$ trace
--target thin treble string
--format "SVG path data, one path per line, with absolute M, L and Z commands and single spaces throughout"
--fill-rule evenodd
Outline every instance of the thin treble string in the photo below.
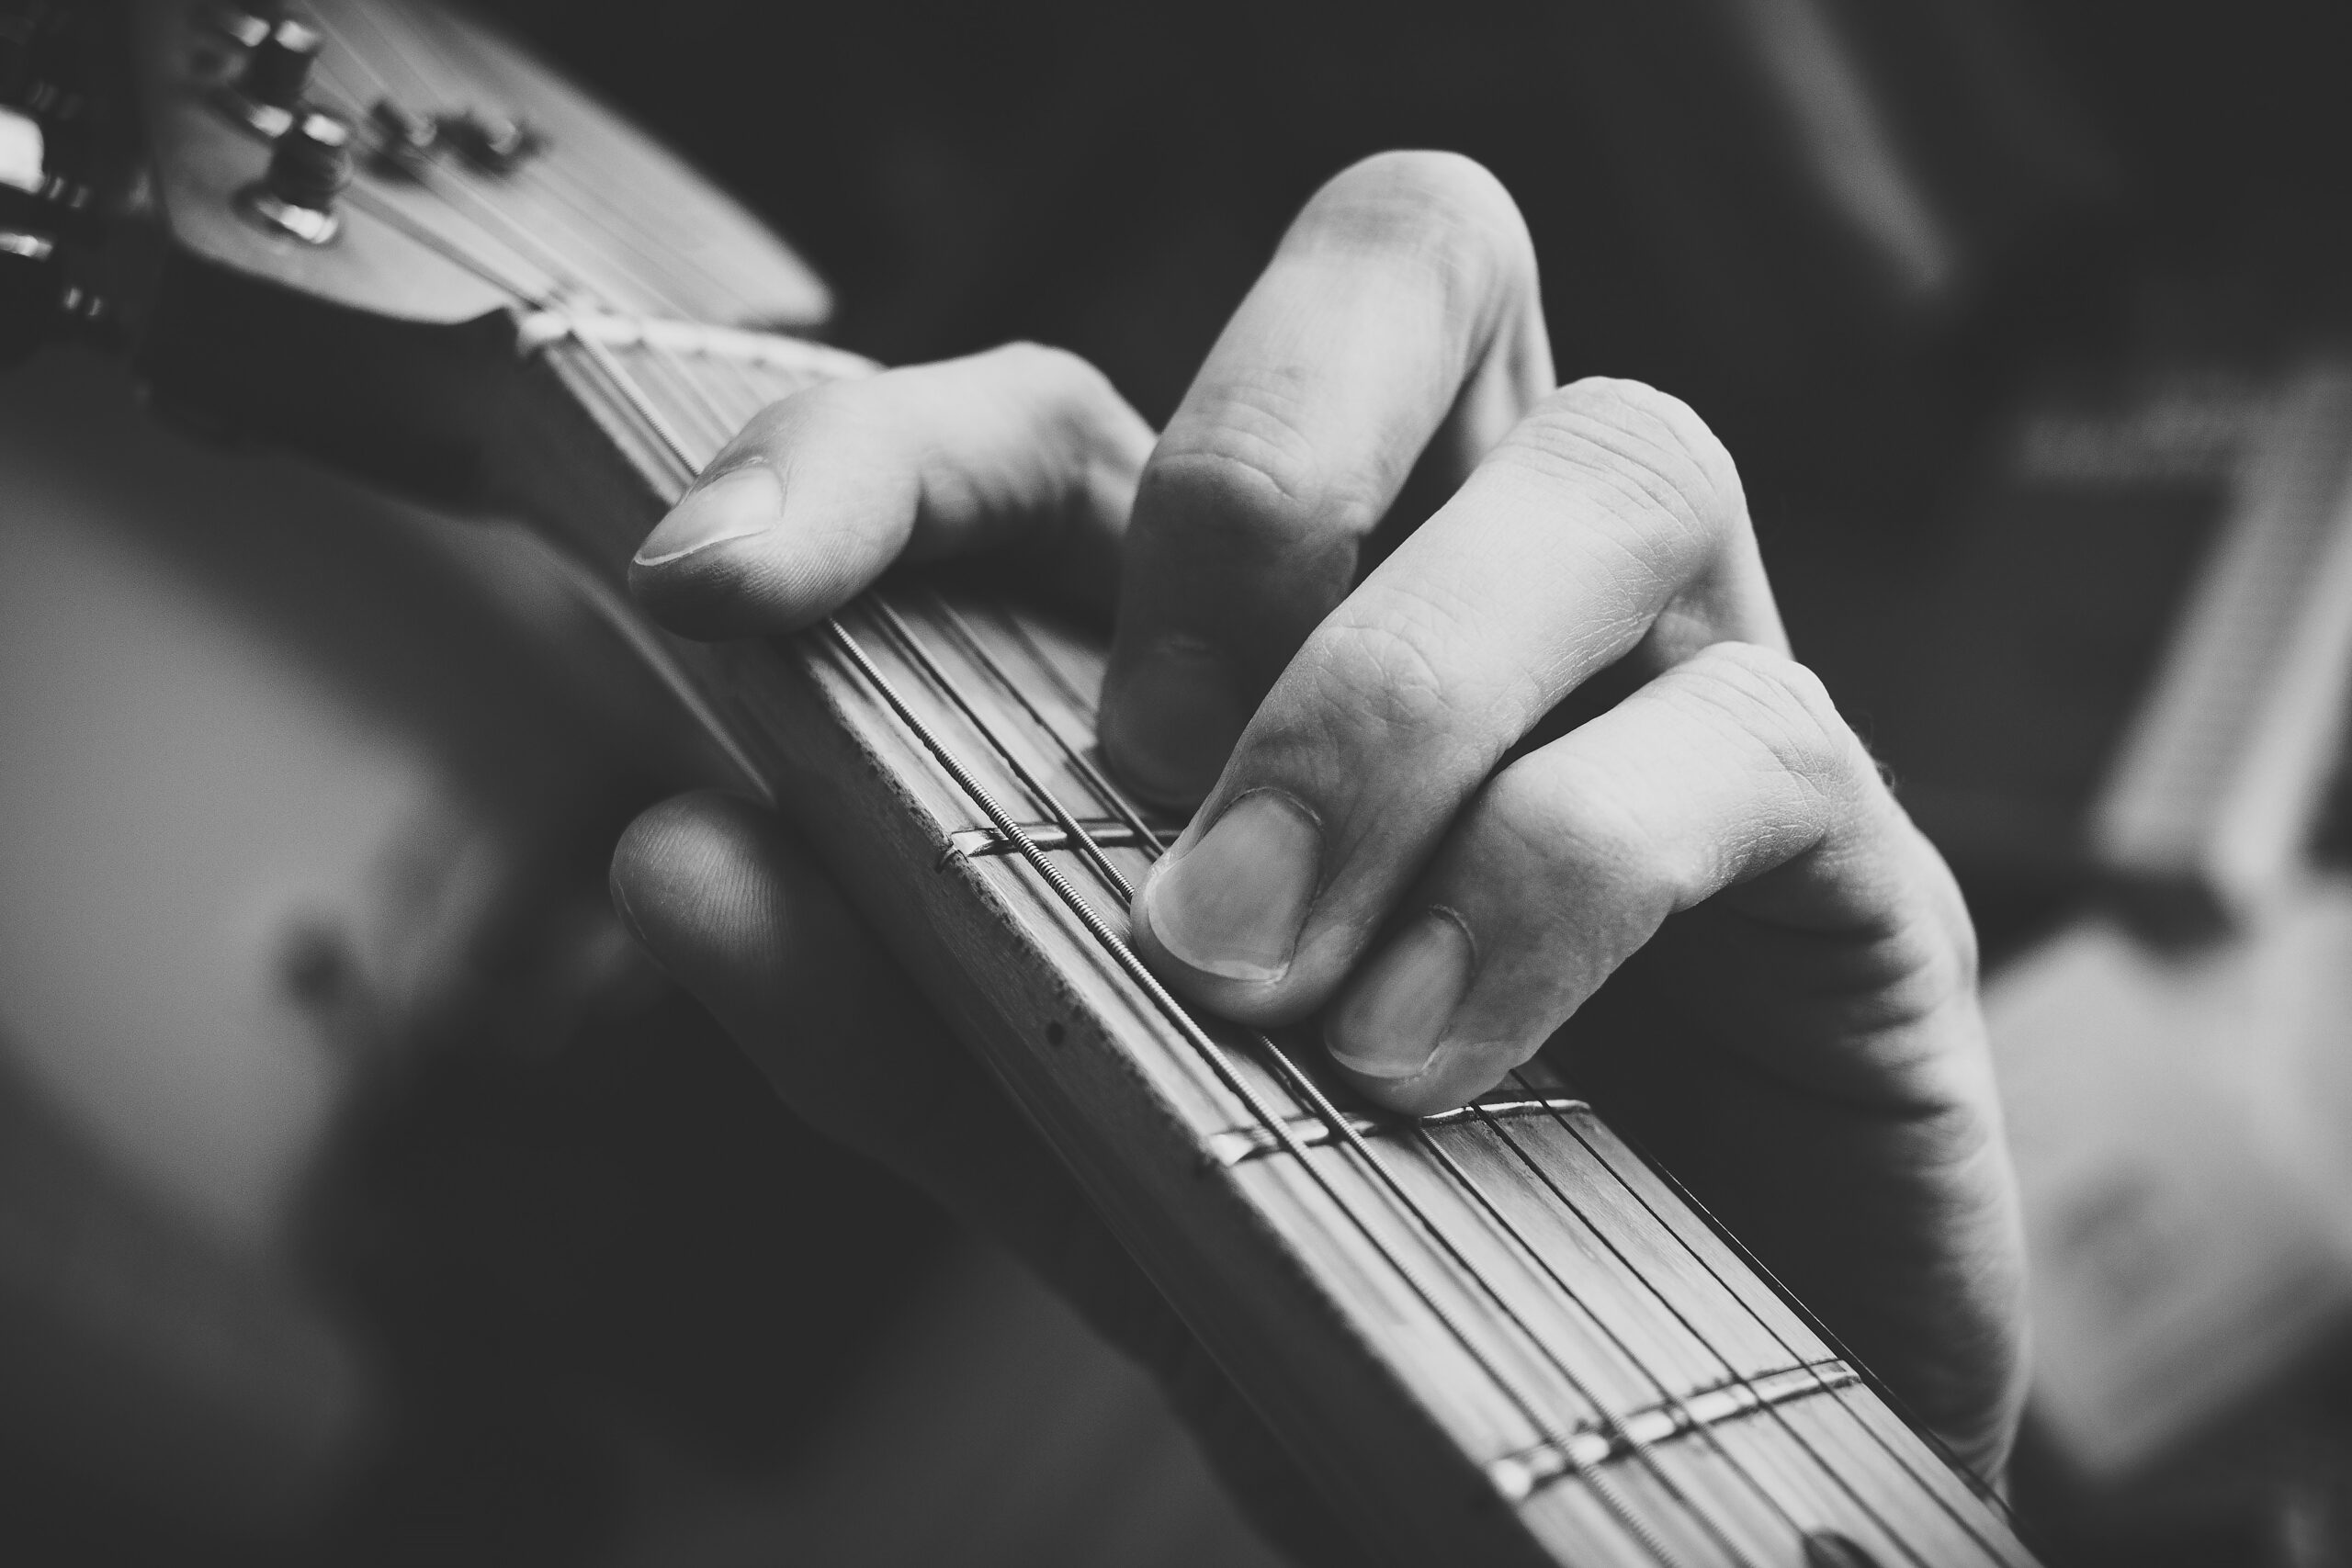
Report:
M 1775 1402 L 1763 1399 L 1732 1358 L 1715 1345 L 1654 1280 L 1635 1269 L 1613 1238 L 1609 1237 L 1500 1122 L 1481 1112 L 1482 1119 L 1510 1151 L 1634 1274 L 1662 1307 L 1721 1366 L 1726 1376 L 1758 1400 L 1758 1408 L 1796 1443 L 1802 1451 L 1921 1568 L 1928 1568 L 1917 1551 L 1866 1497 L 1820 1454 Z M 1835 1393 L 1822 1371 L 1774 1334 L 1774 1337 L 1793 1365 L 1802 1365 L 1822 1392 Z M 1679 1235 L 1651 1204 L 1643 1204 L 1657 1228 Z M 1621 1185 L 1632 1189 L 1621 1173 L 1595 1152 L 1595 1156 Z M 1715 1275 L 1717 1284 L 1745 1307 L 1745 1299 Z M 1567 1120 L 1555 1110 L 1550 1113 L 1565 1126 Z M 1527 1080 L 1513 1071 L 1524 1089 Z M 1589 1153 L 1592 1146 L 1579 1136 Z
M 531 160 L 517 171 L 517 184 L 526 186 L 544 175 L 548 197 L 598 231 L 656 265 L 652 272 L 635 273 L 634 279 L 653 294 L 663 308 L 686 320 L 697 313 L 689 306 L 682 303 L 657 281 L 659 271 L 684 260 L 718 293 L 732 295 L 725 280 L 691 252 L 666 253 L 651 249 L 632 230 L 610 222 L 586 197 L 595 194 L 595 187 L 582 183 L 560 155 Z M 447 101 L 435 80 L 412 54 L 392 28 L 368 13 L 368 24 L 424 93 L 436 100 Z M 427 13 L 409 13 L 419 28 L 413 39 L 441 67 L 444 80 L 464 80 L 468 74 L 449 56 L 440 39 L 427 35 L 438 18 Z M 575 194 L 567 196 L 554 187 L 560 186 Z
M 574 223 L 544 207 L 564 228 L 563 239 L 572 243 L 569 250 L 541 238 L 532 226 L 506 211 L 499 200 L 477 188 L 462 173 L 420 163 L 406 169 L 406 178 L 455 211 L 460 196 L 480 214 L 487 214 L 509 238 L 503 241 L 520 254 L 532 251 L 558 281 L 610 306 L 609 292 L 579 276 L 573 264 L 565 258 L 572 253 L 594 254 L 603 250 Z M 446 101 L 434 78 L 410 57 L 390 28 L 369 16 L 367 23 L 423 94 L 437 103 Z M 644 289 L 661 308 L 684 320 L 695 312 L 663 286 L 656 275 L 629 270 L 628 280 Z M 388 78 L 336 32 L 333 23 L 322 18 L 322 30 L 339 45 L 334 58 L 350 57 L 394 99 Z M 588 216 L 584 204 L 574 201 L 564 204 L 580 218 Z M 490 233 L 492 226 L 478 216 L 472 220 Z
M 1656 1477 L 1669 1495 L 1681 1505 L 1736 1562 L 1746 1562 L 1749 1560 L 1721 1526 L 1686 1495 L 1657 1457 L 1651 1445 L 1620 1417 L 1614 1415 L 1560 1353 L 1522 1317 L 1498 1288 L 1458 1250 L 1427 1213 L 1380 1170 L 1381 1179 L 1387 1183 L 1408 1214 L 1430 1233 L 1544 1359 L 1552 1365 L 1574 1392 L 1597 1412 L 1605 1429 L 1620 1439 Z M 1665 1399 L 1680 1408 L 1679 1400 L 1662 1379 L 1577 1295 L 1561 1280 L 1509 1223 L 1474 1180 L 1422 1132 L 1419 1135 L 1440 1157 L 1455 1182 L 1466 1190 L 1504 1230 L 1537 1260 L 1571 1305 L 1591 1321 L 1631 1367 L 1654 1386 Z M 976 639 L 967 641 L 967 652 L 1001 685 L 1019 695 L 1019 686 Z M 1062 804 L 1031 782 L 1030 788 L 1065 827 L 1065 830 L 1085 831 Z M 1130 905 L 1136 891 L 1099 853 L 1093 859 L 1105 881 Z M 1713 1445 L 1776 1511 L 1780 1505 L 1717 1440 Z M 1029 710 L 1073 762 L 1080 760 L 1080 754 L 1031 706 Z M 946 672 L 926 656 L 922 659 L 933 682 L 954 692 Z M 1281 1058 L 1291 1072 L 1297 1073 L 1295 1064 L 1266 1036 L 1257 1035 L 1258 1042 L 1271 1054 Z M 983 725 L 982 731 L 1004 758 L 1019 768 L 1009 749 Z M 1104 779 L 1099 784 L 1107 800 L 1118 801 L 1123 794 Z M 1338 1114 L 1326 1101 L 1323 1108 L 1335 1127 L 1340 1123 Z M 1801 1529 L 1782 1510 L 1782 1517 L 1793 1532 Z M 902 620 L 899 621 L 902 639 L 912 640 Z M 1367 1162 L 1373 1158 L 1368 1146 L 1359 1145 Z M 1691 1416 L 1687 1408 L 1681 1408 L 1686 1420 Z M 934 592 L 933 597 L 944 606 L 944 600 Z M 1557 1449 L 1567 1459 L 1564 1444 Z M 962 630 L 969 638 L 967 625 Z M 921 656 L 920 647 L 911 649 Z
M 2006 1500 L 1981 1480 L 1936 1433 L 1852 1352 L 1818 1315 L 1806 1307 L 1738 1237 L 1719 1222 L 1665 1164 L 1644 1156 L 1646 1167 L 1662 1179 L 1844 1362 L 1859 1371 L 1870 1385 L 1944 1461 L 1978 1500 L 1989 1503 L 2014 1529 L 2018 1523 Z M 1665 1224 L 1649 1200 L 1585 1134 L 1555 1108 L 1550 1113 L 1597 1161 L 1756 1322 L 1795 1363 L 1804 1360 L 1787 1339 L 1677 1228 Z M 1973 1524 L 1951 1504 L 1872 1424 L 1845 1404 L 1815 1369 L 1816 1385 L 1832 1395 L 1832 1402 L 1925 1493 L 1997 1562 L 2007 1555 L 1978 1533 Z M 1524 1092 L 1534 1093 L 1533 1087 L 1521 1071 L 1511 1073 Z
M 1603 1320 L 1479 1187 L 1476 1181 L 1423 1128 L 1416 1127 L 1416 1136 L 1443 1164 L 1458 1184 L 1473 1195 L 1492 1223 L 1533 1262 L 1557 1291 L 1616 1349 L 1621 1359 L 1653 1385 L 1661 1398 L 1708 1442 L 1760 1498 L 1795 1532 L 1804 1529 L 1759 1478 L 1724 1444 L 1710 1424 L 1699 1418 L 1666 1381 L 1658 1377 L 1623 1338 Z M 1126 804 L 1125 795 L 1099 773 L 1081 751 L 1070 746 L 1037 708 L 1021 686 L 982 646 L 964 615 L 935 588 L 930 591 L 930 600 L 967 654 L 1024 709 L 1038 726 L 1060 743 L 1069 761 L 1082 769 L 1081 776 L 1113 812 L 1125 816 L 1133 829 L 1145 831 L 1140 818 Z M 1743 1387 L 1747 1384 L 1729 1359 L 1706 1340 L 1706 1337 L 1677 1311 L 1676 1319 Z M 1596 1409 L 1606 1409 L 1603 1402 L 1592 1394 L 1574 1371 L 1544 1345 L 1544 1355 Z M 1645 1452 L 1649 1445 L 1628 1427 L 1620 1427 L 1624 1436 L 1663 1477 L 1657 1462 Z M 1555 1185 L 1554 1190 L 1578 1219 L 1598 1236 L 1600 1229 Z M 1631 1262 L 1602 1235 L 1628 1273 L 1637 1273 Z M 1067 814 L 1033 784 L 1031 788 L 1055 808 L 1068 829 Z M 1500 1123 L 1474 1103 L 1473 1111 L 1499 1131 Z M 1133 894 L 1120 877 L 1115 886 L 1132 901 Z
M 1547 1445 L 1565 1458 L 1635 1542 L 1669 1568 L 1681 1561 L 1600 1469 L 1577 1462 L 1566 1437 L 1494 1363 L 1407 1259 L 1390 1247 L 1306 1155 L 1285 1118 L 1278 1116 L 1227 1060 L 1223 1052 L 1049 861 L 1039 846 L 930 728 L 836 617 L 824 623 L 822 631 L 883 695 L 885 700 L 1132 980 L 1139 985 L 1230 1091 L 1257 1117 L 1339 1212 L 1346 1216 Z M 993 729 L 967 704 L 955 682 L 878 594 L 867 601 L 885 613 L 884 626 L 933 683 L 956 702 L 984 738 L 1078 843 L 1089 845 L 1092 870 L 1131 902 L 1134 891 L 1069 809 L 1038 784 Z M 1383 1171 L 1379 1173 L 1408 1213 L 1442 1243 L 1466 1278 L 1482 1288 L 1541 1355 L 1552 1359 L 1550 1348 L 1450 1242 L 1429 1215 Z M 1652 1458 L 1650 1466 L 1663 1485 L 1736 1560 L 1747 1561 L 1714 1522 L 1687 1498 Z M 1564 1365 L 1565 1379 L 1637 1453 L 1644 1449 Z M 683 469 L 693 467 L 692 454 L 673 434 L 664 436 Z M 1261 1035 L 1259 1043 L 1278 1058 L 1283 1053 Z M 632 385 L 629 391 L 640 405 L 649 400 Z M 1338 1113 L 1322 1101 L 1327 1119 Z M 1069 744 L 1049 729 L 1066 751 Z
M 1784 1504 L 1721 1438 L 1713 1424 L 1699 1417 L 1683 1397 L 1656 1374 L 1623 1337 L 1589 1303 L 1425 1127 L 1415 1126 L 1418 1141 L 1476 1198 L 1490 1222 L 1507 1236 L 1634 1368 L 1655 1387 L 1663 1403 L 1676 1413 L 1794 1533 L 1802 1536 L 1805 1527 L 1791 1515 Z M 1585 1226 L 1615 1256 L 1626 1273 L 1641 1278 L 1640 1272 L 1599 1226 L 1546 1178 L 1545 1182 Z M 1474 1100 L 1470 1110 L 1490 1128 L 1499 1129 L 1500 1123 Z M 1704 1347 L 1705 1337 L 1678 1314 L 1678 1320 Z M 1730 1362 L 1706 1347 L 1730 1371 Z
M 1044 733 L 1052 738 L 1069 766 L 1102 805 L 1135 836 L 1138 847 L 1156 855 L 1162 848 L 1159 832 L 1148 824 L 1083 751 L 1070 745 L 1022 686 L 987 652 L 970 621 L 935 587 L 928 588 L 929 605 L 970 660 L 999 684 Z M 1047 667 L 1043 655 L 1017 620 L 1009 620 L 1008 627 L 1032 657 L 1079 706 L 1074 692 Z
M 1995 1506 L 2013 1526 L 2017 1523 L 2006 1501 L 1978 1477 L 1812 1310 L 1790 1291 L 1751 1249 L 1713 1214 L 1667 1165 L 1643 1152 L 1628 1134 L 1615 1132 L 1652 1172 L 1790 1308 L 1828 1348 L 1889 1404 L 1899 1410 L 1915 1433 L 1932 1447 L 1972 1493 Z M 1666 1222 L 1649 1198 L 1589 1136 L 1554 1106 L 1547 1112 L 1619 1184 L 1788 1356 L 1792 1365 L 1807 1367 L 1826 1392 L 1836 1392 L 1764 1314 L 1676 1227 Z M 1868 1421 L 1839 1401 L 1833 1401 L 1926 1492 L 1941 1496 Z M 1537 1092 L 1522 1069 L 1514 1069 L 1510 1076 L 1528 1095 Z M 1968 1522 L 1944 1504 L 1946 1511 L 1966 1529 Z M 1998 1557 L 1996 1548 L 1979 1538 L 1978 1543 Z
M 956 685 L 946 684 L 941 688 L 978 732 L 985 735 L 1025 790 L 1046 808 L 1064 833 L 1068 846 L 1081 857 L 1107 890 L 1125 886 L 1125 879 L 1106 858 L 1101 846 L 1059 799 L 1038 780 L 1010 747 L 997 741 L 993 728 Z M 897 641 L 909 649 L 933 671 L 938 669 L 921 651 L 912 629 L 881 593 L 874 592 L 867 597 L 868 605 Z
M 1505 1375 L 1442 1303 L 1409 1260 L 1384 1243 L 1368 1220 L 1342 1197 L 1311 1159 L 1284 1118 L 1279 1118 L 1230 1064 L 1220 1048 L 1069 884 L 1021 827 L 935 737 L 840 623 L 833 619 L 823 627 L 944 767 L 1116 963 L 1292 1156 L 1295 1164 L 1356 1228 L 1543 1440 L 1576 1462 L 1565 1434 Z M 1599 1469 L 1577 1465 L 1579 1475 L 1635 1542 L 1669 1568 L 1681 1561 L 1619 1493 L 1614 1483 Z

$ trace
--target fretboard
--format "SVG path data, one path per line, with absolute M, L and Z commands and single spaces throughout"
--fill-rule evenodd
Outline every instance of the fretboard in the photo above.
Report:
M 781 643 L 661 644 L 680 684 L 748 770 L 797 818 L 902 963 L 1055 1147 L 1137 1259 L 1374 1551 L 1401 1561 L 1661 1565 L 2030 1563 L 2006 1517 L 1681 1195 L 1540 1062 L 1464 1111 L 1417 1122 L 1371 1114 L 1320 1072 L 1312 1045 L 1240 1032 L 1179 1006 L 1126 948 L 1128 897 L 1175 825 L 1147 815 L 1104 775 L 1093 746 L 1103 649 L 1043 613 L 935 576 L 888 580 L 820 627 Z M 790 340 L 693 328 L 534 318 L 521 335 L 530 364 L 509 482 L 616 582 L 642 536 L 732 431 L 760 407 L 821 378 L 865 372 L 863 361 Z

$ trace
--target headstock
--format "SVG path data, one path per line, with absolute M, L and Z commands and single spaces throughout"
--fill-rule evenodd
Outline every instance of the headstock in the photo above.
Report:
M 526 312 L 548 310 L 803 333 L 822 323 L 831 305 L 824 285 L 779 239 L 679 160 L 479 21 L 425 0 L 321 0 L 298 11 L 270 0 L 0 0 L 0 351 L 11 329 L 22 347 L 78 315 L 117 322 L 159 405 L 191 423 L 280 439 L 418 489 L 454 497 L 468 491 L 487 367 Z
M 336 306 L 390 320 L 451 324 L 521 303 L 565 302 L 627 314 L 804 331 L 822 321 L 829 304 L 822 284 L 772 233 L 672 155 L 477 21 L 433 5 L 322 0 L 300 11 L 225 7 L 209 0 L 133 0 L 129 28 L 134 96 L 146 125 L 160 219 L 173 247 L 198 260 Z

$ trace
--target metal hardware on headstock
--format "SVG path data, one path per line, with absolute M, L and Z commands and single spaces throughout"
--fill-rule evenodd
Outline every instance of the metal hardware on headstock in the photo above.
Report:
M 443 141 L 455 147 L 462 157 L 478 169 L 492 173 L 509 173 L 525 160 L 544 148 L 546 139 L 526 122 L 505 115 L 469 109 L 439 118 L 436 123 Z
M 93 325 L 106 314 L 99 296 L 85 274 L 99 236 L 99 209 L 92 168 L 106 98 L 88 75 L 89 29 L 82 8 L 51 0 L 22 0 L 0 6 L 0 362 L 18 357 L 61 329 Z
M 234 79 L 221 89 L 216 101 L 232 118 L 268 140 L 276 140 L 295 127 L 323 42 L 322 33 L 300 18 L 288 17 L 271 22 L 246 13 L 233 13 L 215 22 L 231 40 L 247 48 Z
M 334 239 L 341 225 L 334 206 L 337 196 L 349 185 L 353 175 L 352 130 L 345 120 L 323 111 L 305 110 L 275 141 L 265 179 L 242 193 L 239 204 L 256 220 L 310 244 L 325 244 Z
M 274 144 L 266 176 L 239 193 L 238 209 L 263 228 L 312 245 L 327 245 L 342 229 L 334 199 L 350 182 L 355 165 L 354 127 L 349 121 L 322 110 L 311 96 L 331 37 L 323 25 L 308 17 L 273 6 L 266 13 L 241 7 L 214 8 L 199 14 L 235 51 L 211 100 L 230 121 Z M 426 112 L 385 95 L 373 101 L 362 126 L 371 142 L 366 164 L 379 174 L 420 182 L 446 152 L 477 173 L 506 175 L 546 147 L 545 137 L 516 115 L 474 107 Z

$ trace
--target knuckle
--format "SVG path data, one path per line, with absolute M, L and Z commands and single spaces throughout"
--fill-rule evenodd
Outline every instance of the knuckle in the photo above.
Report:
M 976 355 L 972 363 L 986 371 L 991 384 L 1002 379 L 1017 386 L 1034 387 L 1057 398 L 1090 403 L 1117 397 L 1109 378 L 1088 359 L 1066 348 L 1022 340 L 1001 344 Z
M 1725 446 L 1683 400 L 1636 380 L 1589 377 L 1560 389 L 1540 402 L 1497 454 L 1546 478 L 1600 491 L 1613 510 L 1629 521 L 1661 517 L 1673 525 L 1681 542 L 1699 556 L 1713 556 L 1748 528 L 1747 510 L 1736 465 Z
M 1449 633 L 1436 610 L 1405 595 L 1389 594 L 1374 615 L 1351 614 L 1329 620 L 1310 637 L 1300 660 L 1311 681 L 1316 711 L 1343 716 L 1364 744 L 1379 745 L 1386 738 L 1425 740 L 1459 726 L 1462 704 L 1449 688 L 1440 653 Z
M 1754 644 L 1722 641 L 1702 650 L 1675 671 L 1681 694 L 1709 709 L 1740 735 L 1766 747 L 1781 768 L 1828 795 L 1853 796 L 1877 777 L 1874 766 L 1815 671 L 1792 658 Z
M 1495 838 L 1494 852 L 1521 863 L 1544 866 L 1555 886 L 1570 887 L 1635 919 L 1654 919 L 1687 901 L 1703 876 L 1702 866 L 1678 863 L 1667 850 L 1668 839 L 1643 815 L 1634 795 L 1597 759 L 1581 758 L 1518 765 L 1506 770 L 1490 784 L 1482 803 L 1482 816 Z
M 1229 525 L 1252 534 L 1262 525 L 1282 533 L 1367 533 L 1379 521 L 1383 499 L 1365 479 L 1334 470 L 1303 428 L 1298 390 L 1278 377 L 1263 376 L 1238 381 L 1227 389 L 1211 415 L 1173 425 L 1149 460 L 1143 480 L 1146 505 L 1174 507 L 1190 525 Z
M 1312 197 L 1292 230 L 1289 243 L 1365 251 L 1421 261 L 1432 266 L 1456 293 L 1470 298 L 1491 298 L 1504 282 L 1532 282 L 1535 253 L 1522 214 L 1500 180 L 1476 161 L 1455 152 L 1399 150 L 1369 156 L 1334 176 Z

